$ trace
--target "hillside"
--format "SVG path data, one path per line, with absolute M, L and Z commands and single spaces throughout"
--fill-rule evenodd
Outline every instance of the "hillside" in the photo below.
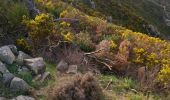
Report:
M 17 100 L 169 100 L 170 84 L 170 43 L 167 39 L 160 38 L 154 34 L 147 34 L 144 32 L 148 32 L 148 25 L 152 24 L 157 25 L 157 19 L 156 15 L 161 12 L 158 6 L 154 5 L 151 1 L 142 0 L 137 2 L 120 0 L 108 0 L 108 2 L 94 0 L 93 4 L 96 3 L 96 6 L 89 6 L 89 0 L 82 1 L 62 0 L 20 0 L 8 1 L 0 0 L 0 72 L 0 99 L 8 100 L 12 99 Z M 144 5 L 152 8 L 156 12 L 150 12 L 146 18 L 143 11 L 147 10 Z M 112 18 L 108 18 L 108 16 L 112 16 Z M 144 24 L 147 27 L 143 27 Z
M 91 9 L 91 7 L 86 4 L 87 5 L 80 10 L 84 11 L 89 14 L 95 16 L 100 16 L 100 15 L 106 19 L 107 19 L 108 16 L 112 16 L 113 22 L 114 23 L 128 28 L 134 30 L 132 31 L 137 31 L 148 34 L 153 35 L 151 36 L 157 35 L 161 33 L 161 34 L 164 38 L 168 36 L 169 34 L 170 29 L 169 26 L 166 25 L 165 18 L 165 13 L 164 9 L 161 4 L 162 4 L 162 2 L 155 0 L 108 0 L 107 2 L 99 0 L 92 0 L 94 1 L 96 5 L 96 9 Z M 169 2 L 168 0 L 166 2 L 166 7 L 168 10 L 169 4 L 168 6 Z M 77 8 L 81 8 L 82 4 L 81 3 L 77 5 L 81 5 Z M 95 13 L 93 12 L 96 11 L 100 13 L 101 14 Z M 153 29 L 150 25 L 153 25 L 154 27 Z M 88 6 L 89 8 L 91 10 L 88 10 Z

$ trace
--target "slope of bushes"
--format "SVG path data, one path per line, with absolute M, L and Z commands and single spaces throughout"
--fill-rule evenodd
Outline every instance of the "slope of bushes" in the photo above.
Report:
M 85 4 L 80 1 L 79 1 L 75 7 L 88 14 L 96 17 L 100 17 L 99 16 L 105 19 L 107 19 L 108 16 L 112 16 L 113 20 L 113 23 L 125 27 L 134 31 L 136 31 L 144 33 L 151 33 L 151 35 L 156 35 L 148 31 L 149 27 L 150 24 L 155 26 L 158 31 L 161 31 L 161 37 L 162 35 L 165 39 L 167 35 L 168 37 L 169 30 L 170 32 L 169 28 L 164 21 L 164 17 L 163 10 L 160 6 L 158 6 L 151 2 L 147 0 L 125 0 L 107 0 L 109 1 L 94 0 L 96 7 L 95 9 L 92 9 L 90 4 Z M 85 1 L 89 1 L 87 0 L 82 0 Z
M 82 12 L 62 2 L 58 1 L 57 3 L 52 3 L 53 7 L 55 7 L 55 9 L 59 9 L 57 8 L 63 9 L 61 13 L 60 14 L 60 19 L 69 19 L 67 20 L 60 20 L 56 22 L 57 32 L 56 31 L 56 36 L 60 36 L 63 38 L 58 38 L 61 41 L 66 41 L 72 43 L 76 43 L 75 39 L 76 40 L 84 37 L 78 38 L 75 36 L 83 33 L 81 32 L 85 32 L 85 34 L 89 34 L 89 40 L 88 38 L 89 43 L 91 40 L 91 46 L 96 45 L 107 37 L 113 37 L 109 39 L 117 45 L 115 50 L 111 50 L 109 55 L 105 55 L 104 57 L 109 58 L 113 58 L 116 51 L 117 52 L 123 55 L 118 57 L 124 57 L 124 55 L 131 64 L 130 68 L 132 69 L 131 71 L 126 73 L 130 73 L 136 71 L 133 69 L 137 69 L 143 66 L 146 68 L 148 73 L 144 73 L 147 75 L 147 79 L 148 83 L 145 83 L 152 85 L 149 87 L 155 88 L 155 85 L 160 86 L 165 89 L 169 89 L 170 79 L 169 81 L 168 75 L 170 74 L 169 71 L 170 45 L 168 41 L 162 40 L 158 38 L 150 37 L 147 35 L 143 34 L 139 32 L 134 32 L 125 28 L 109 23 L 106 22 L 106 21 L 96 17 L 89 16 Z M 122 41 L 126 41 L 125 40 L 130 42 L 131 46 L 131 48 L 118 48 Z M 127 49 L 129 53 L 124 53 Z M 79 21 L 74 21 L 74 20 L 78 20 Z M 125 42 L 125 44 L 127 43 L 129 42 Z M 55 42 L 57 38 L 57 37 L 56 37 Z M 46 12 L 46 10 L 43 11 Z

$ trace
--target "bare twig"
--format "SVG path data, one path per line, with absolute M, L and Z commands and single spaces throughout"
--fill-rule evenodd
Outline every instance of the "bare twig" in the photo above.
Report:
M 99 52 L 105 49 L 103 48 L 104 49 L 100 49 L 96 51 L 87 53 L 84 53 L 84 55 L 91 55 Z
M 110 80 L 106 87 L 105 88 L 106 91 L 107 89 L 111 84 L 113 81 L 113 79 L 110 79 Z
M 94 58 L 96 61 L 104 65 L 110 69 L 108 70 L 112 70 L 112 66 L 102 61 L 101 61 L 95 57 L 94 56 L 90 56 L 90 54 L 88 57 Z
M 59 18 L 54 20 L 55 22 L 60 21 L 65 21 L 70 22 L 68 21 L 75 22 L 79 21 L 79 19 L 67 18 Z

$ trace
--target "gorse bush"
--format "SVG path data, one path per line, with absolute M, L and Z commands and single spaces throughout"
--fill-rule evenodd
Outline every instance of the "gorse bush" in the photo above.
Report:
M 126 59 L 126 66 L 129 64 L 127 60 L 136 66 L 130 66 L 132 70 L 131 72 L 135 71 L 138 66 L 146 66 L 149 72 L 155 72 L 154 77 L 154 82 L 158 82 L 162 85 L 166 84 L 170 85 L 169 80 L 167 77 L 169 74 L 169 68 L 170 62 L 169 64 L 170 52 L 170 44 L 168 41 L 162 40 L 158 38 L 150 37 L 146 35 L 139 32 L 134 32 L 128 29 L 109 23 L 105 20 L 103 20 L 97 17 L 93 17 L 86 14 L 60 1 L 47 4 L 48 0 L 44 1 L 41 0 L 40 2 L 44 3 L 45 6 L 49 5 L 49 7 L 42 8 L 44 12 L 49 11 L 46 9 L 53 8 L 55 6 L 60 7 L 61 11 L 57 12 L 57 16 L 61 19 L 71 19 L 79 21 L 60 20 L 55 23 L 53 17 L 48 14 L 42 14 L 38 15 L 35 19 L 29 19 L 25 18 L 23 22 L 24 22 L 27 28 L 29 33 L 29 37 L 35 41 L 32 43 L 38 44 L 37 41 L 41 42 L 47 40 L 51 43 L 51 41 L 58 40 L 53 37 L 56 35 L 61 36 L 60 41 L 66 41 L 71 43 L 75 43 L 84 51 L 92 51 L 96 48 L 93 49 L 93 45 L 97 45 L 103 40 L 109 40 L 111 44 L 111 49 L 108 54 L 103 57 L 114 58 L 112 51 L 119 54 L 119 59 Z M 142 32 L 146 30 L 141 29 L 140 25 L 147 24 L 142 19 L 137 16 L 134 17 L 132 16 L 131 12 L 127 11 L 123 8 L 117 11 L 118 14 L 120 10 L 120 15 L 114 15 L 114 17 L 119 19 L 120 16 L 122 16 L 124 20 L 129 19 L 130 25 L 123 22 L 123 25 L 135 30 L 142 31 Z M 121 46 L 123 41 L 125 41 L 124 46 Z M 54 38 L 49 39 L 50 35 Z M 155 69 L 159 70 L 157 73 Z M 138 22 L 134 22 L 135 19 Z M 116 7 L 118 5 L 113 5 Z M 125 14 L 121 12 L 126 12 Z M 132 17 L 132 19 L 128 17 Z M 147 75 L 150 76 L 152 75 Z
M 49 42 L 50 44 L 51 39 L 50 41 L 50 36 L 52 36 L 55 32 L 56 34 L 55 24 L 53 18 L 53 17 L 48 14 L 46 14 L 42 13 L 42 14 L 36 16 L 35 19 L 30 19 L 25 16 L 23 18 L 23 22 L 25 25 L 28 31 L 28 34 L 29 36 L 32 40 L 35 46 L 39 46 L 37 45 L 40 44 L 44 41 L 44 44 L 46 40 L 48 44 Z

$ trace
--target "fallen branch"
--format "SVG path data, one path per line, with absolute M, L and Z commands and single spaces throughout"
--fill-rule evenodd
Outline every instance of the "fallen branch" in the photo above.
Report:
M 104 90 L 108 90 L 107 89 L 111 84 L 113 81 L 113 79 L 110 79 L 109 83 L 107 85 Z
M 88 57 L 94 58 L 97 62 L 102 64 L 109 68 L 109 70 L 112 70 L 112 66 L 102 61 L 101 61 L 95 57 L 93 56 L 88 55 Z
M 67 18 L 59 18 L 54 20 L 55 22 L 60 21 L 65 21 L 70 22 L 68 21 L 75 22 L 79 21 L 79 19 Z
M 99 52 L 105 49 L 103 48 L 104 49 L 100 49 L 96 51 L 87 53 L 84 53 L 84 55 L 91 55 Z

